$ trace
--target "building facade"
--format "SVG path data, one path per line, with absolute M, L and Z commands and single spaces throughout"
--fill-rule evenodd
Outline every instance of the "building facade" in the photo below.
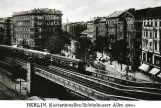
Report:
M 141 18 L 146 14 L 141 14 L 147 11 L 145 10 L 136 10 L 133 8 L 132 8 L 125 11 L 121 11 L 115 12 L 109 16 L 108 16 L 107 20 L 108 28 L 108 34 L 109 50 L 112 56 L 111 57 L 121 62 L 131 66 L 132 70 L 136 71 L 140 65 L 141 59 L 140 61 L 141 55 L 141 42 L 142 24 L 142 20 Z
M 134 46 L 134 44 L 136 36 L 134 35 L 136 35 L 134 31 L 135 30 L 134 25 L 135 18 L 134 17 L 131 13 L 127 12 L 126 12 L 123 17 L 124 17 L 126 22 L 125 21 L 126 26 L 126 30 L 124 31 L 125 33 L 124 32 L 125 36 L 125 37 L 127 44 L 127 56 L 126 54 L 127 58 L 127 63 L 128 65 L 132 65 L 133 64 L 133 60 L 132 59 L 134 58 L 135 54 L 134 49 L 135 51 Z
M 155 8 L 149 8 L 147 13 L 143 20 L 143 22 L 142 27 L 143 25 L 142 34 L 142 64 L 139 68 L 145 72 L 155 76 L 161 77 L 160 73 L 159 75 L 161 63 L 160 47 L 161 31 L 161 15 L 159 13 L 161 9 L 161 7 L 157 7 Z
M 125 24 L 124 18 L 122 18 L 123 13 L 127 12 L 125 11 L 115 11 L 115 12 L 108 16 L 107 17 L 106 22 L 107 26 L 107 30 L 108 42 L 106 42 L 110 45 L 108 45 L 109 47 L 108 49 L 112 60 L 113 59 L 119 59 L 118 57 L 118 53 L 121 53 L 122 57 L 123 56 L 125 55 L 120 52 L 117 50 L 122 49 L 123 52 L 123 49 L 122 48 L 118 48 L 118 42 L 116 42 L 124 39 L 124 34 L 125 36 L 124 31 L 125 27 L 123 26 L 125 26 L 124 22 Z M 122 58 L 121 56 L 120 60 Z
M 102 17 L 98 24 L 98 37 L 106 37 L 107 35 L 107 31 L 106 18 L 104 17 L 103 19 Z
M 0 18 L 0 43 L 2 44 L 11 45 L 11 38 L 13 34 L 12 29 L 12 21 L 10 17 L 6 17 L 8 18 Z
M 72 37 L 76 39 L 79 37 L 80 37 L 82 32 L 87 29 L 86 23 L 84 22 L 73 22 L 68 24 L 69 26 L 69 33 L 71 36 Z
M 21 45 L 22 43 L 31 47 L 44 47 L 48 44 L 48 40 L 53 36 L 56 35 L 60 35 L 61 31 L 62 21 L 62 15 L 61 11 L 53 9 L 44 8 L 40 9 L 33 9 L 28 11 L 18 12 L 14 12 L 13 17 L 12 15 L 14 31 L 14 35 L 12 38 L 12 42 L 18 45 Z
M 93 43 L 95 41 L 98 36 L 98 27 L 99 21 L 102 19 L 98 18 L 94 18 L 93 20 L 89 21 L 86 23 L 87 27 L 87 29 L 80 34 L 87 36 L 85 37 L 89 38 Z
M 142 59 L 141 61 L 142 51 L 142 31 L 143 25 L 142 27 L 143 23 L 143 18 L 146 14 L 148 10 L 148 8 L 146 8 L 144 9 L 135 10 L 132 14 L 133 15 L 135 19 L 134 24 L 134 30 L 135 36 L 133 46 L 133 50 L 132 65 L 132 69 L 134 70 L 138 70 L 138 69 L 141 64 Z

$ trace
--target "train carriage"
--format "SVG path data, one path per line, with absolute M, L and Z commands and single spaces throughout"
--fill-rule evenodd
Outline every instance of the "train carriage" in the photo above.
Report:
M 47 52 L 45 52 L 34 50 L 22 48 L 10 46 L 2 45 L 0 45 L 0 49 L 4 51 L 1 52 L 4 52 L 4 55 L 16 57 L 22 57 L 26 59 L 29 57 L 32 57 L 35 63 L 44 65 L 49 66 L 49 65 L 53 65 L 66 68 L 70 70 L 73 69 L 75 69 L 83 73 L 85 69 L 85 67 L 83 61 L 79 59 L 69 58 L 67 57 L 54 54 L 51 54 Z
M 67 57 L 54 54 L 48 54 L 47 57 L 51 64 L 52 65 L 56 65 L 63 66 L 65 68 L 73 69 L 86 70 L 83 68 L 85 68 L 83 64 L 83 61 L 79 59 L 76 59 Z
M 49 53 L 40 51 L 34 50 L 29 49 L 25 51 L 25 55 L 28 57 L 32 57 L 34 61 L 35 62 L 39 64 L 48 65 L 46 58 L 46 55 Z

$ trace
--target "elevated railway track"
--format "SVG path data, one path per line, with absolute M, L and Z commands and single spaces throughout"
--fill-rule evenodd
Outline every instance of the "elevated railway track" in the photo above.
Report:
M 52 66 L 48 67 L 40 65 L 35 64 L 35 69 L 38 69 L 34 72 L 39 72 L 37 71 L 39 68 L 39 71 L 48 73 L 57 75 L 67 79 L 68 81 L 72 81 L 80 85 L 80 84 L 84 86 L 97 91 L 98 92 L 103 93 L 112 97 L 109 99 L 121 99 L 121 98 L 126 100 L 160 100 L 161 98 L 161 88 L 160 90 L 161 85 L 158 83 L 146 83 L 129 81 L 117 78 L 103 74 L 94 72 L 90 72 L 92 76 L 86 75 L 81 74 L 77 72 L 75 72 L 69 69 L 65 69 L 61 67 Z M 6 57 L 6 60 L 3 62 L 9 65 L 16 63 L 24 67 L 24 69 L 26 65 L 26 61 L 19 59 L 13 59 L 9 57 Z M 120 98 L 115 98 L 118 96 Z
M 135 89 L 137 88 L 124 87 L 126 86 L 118 85 L 118 84 L 113 82 L 112 84 L 108 82 L 106 82 L 98 78 L 93 78 L 95 77 L 85 75 L 81 75 L 81 74 L 66 70 L 61 68 L 51 66 L 53 67 L 49 69 L 41 66 L 40 65 L 39 70 L 45 70 L 45 71 L 53 73 L 54 71 L 54 74 L 59 74 L 61 76 L 62 74 L 62 76 L 74 81 L 83 84 L 81 85 L 90 86 L 92 88 L 104 93 L 113 94 L 117 95 L 130 97 L 135 98 L 143 99 L 147 100 L 152 99 L 161 99 L 161 97 L 160 90 L 159 90 L 156 92 L 149 92 L 147 89 L 147 91 L 139 89 L 140 88 Z M 36 68 L 37 70 L 37 65 Z

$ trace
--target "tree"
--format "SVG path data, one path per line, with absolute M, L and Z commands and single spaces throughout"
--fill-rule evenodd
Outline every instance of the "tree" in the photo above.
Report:
M 101 52 L 103 57 L 103 52 L 106 51 L 107 53 L 108 41 L 107 37 L 104 37 L 100 36 L 98 37 L 97 37 L 95 41 L 94 42 L 94 43 L 96 46 L 97 51 Z
M 54 35 L 56 36 L 51 36 L 53 37 L 49 38 L 48 42 L 49 41 L 47 46 L 46 46 L 49 52 L 52 53 L 56 54 L 60 54 L 60 53 L 63 48 L 65 43 L 63 39 L 57 35 Z
M 117 61 L 119 61 L 117 62 L 121 64 L 121 71 L 122 69 L 122 64 L 127 64 L 128 63 L 127 59 L 129 58 L 127 56 L 128 52 L 128 48 L 127 50 L 128 42 L 127 44 L 126 40 L 119 40 L 121 41 L 117 41 L 115 45 L 116 51 L 116 56 L 115 54 L 116 58 Z
M 65 31 L 59 30 L 60 31 L 56 32 L 50 36 L 48 36 L 47 40 L 46 38 L 47 41 L 45 45 L 45 48 L 51 53 L 57 54 L 61 54 L 61 50 L 63 49 L 65 45 L 70 45 L 70 40 L 71 42 L 70 35 L 69 33 Z
M 70 38 L 70 34 L 68 32 L 64 31 L 62 33 L 61 39 L 62 37 L 62 41 L 63 39 L 66 45 L 67 43 L 69 46 L 71 39 Z
M 95 54 L 96 56 L 95 51 L 96 53 L 95 48 L 95 47 L 91 41 L 91 40 L 85 37 L 80 37 L 76 45 L 76 53 L 75 51 L 76 58 L 84 60 L 86 62 L 87 62 L 87 58 L 88 60 L 91 55 L 93 59 Z

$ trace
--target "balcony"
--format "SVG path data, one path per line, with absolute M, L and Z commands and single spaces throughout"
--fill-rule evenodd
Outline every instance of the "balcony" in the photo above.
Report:
M 148 37 L 144 36 L 143 39 L 148 39 Z
M 154 50 L 154 53 L 159 54 L 160 54 L 159 50 Z
M 151 36 L 148 40 L 149 42 L 153 42 L 153 38 Z
M 153 52 L 153 47 L 151 47 L 153 46 L 149 47 L 149 52 Z
M 159 41 L 161 40 L 157 37 L 154 37 L 154 41 Z
M 158 30 L 160 28 L 156 26 L 153 27 L 154 30 Z

